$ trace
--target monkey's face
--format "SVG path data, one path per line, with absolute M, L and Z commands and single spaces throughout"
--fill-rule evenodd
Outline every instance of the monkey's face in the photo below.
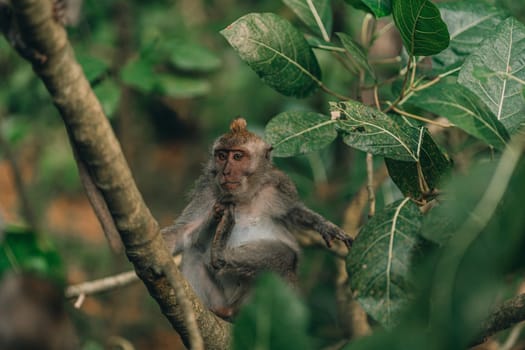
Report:
M 216 172 L 216 178 L 217 184 L 223 192 L 233 194 L 244 193 L 247 191 L 248 183 L 248 178 L 253 172 L 253 168 L 252 164 L 254 160 L 251 153 L 245 147 L 236 147 L 231 149 L 216 149 L 214 152 L 214 161 Z

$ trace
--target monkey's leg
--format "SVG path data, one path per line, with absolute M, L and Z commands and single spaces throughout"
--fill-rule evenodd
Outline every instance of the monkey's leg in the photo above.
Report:
M 220 269 L 224 263 L 224 251 L 232 229 L 235 223 L 234 214 L 234 205 L 230 204 L 223 208 L 219 203 L 219 207 L 214 209 L 221 212 L 222 216 L 217 226 L 215 234 L 213 238 L 210 253 L 211 266 L 215 269 Z
M 298 206 L 291 209 L 287 214 L 285 221 L 291 221 L 292 225 L 296 225 L 308 229 L 314 230 L 320 233 L 329 248 L 333 239 L 337 239 L 343 241 L 347 247 L 351 247 L 353 240 L 352 238 L 347 236 L 346 233 L 337 226 L 318 214 L 309 209 L 304 206 Z
M 245 278 L 251 278 L 263 271 L 270 271 L 275 272 L 290 281 L 295 280 L 295 273 L 297 265 L 297 254 L 295 250 L 280 241 L 261 240 L 235 247 L 227 248 L 223 250 L 223 266 L 218 269 L 218 274 L 223 275 L 229 274 Z

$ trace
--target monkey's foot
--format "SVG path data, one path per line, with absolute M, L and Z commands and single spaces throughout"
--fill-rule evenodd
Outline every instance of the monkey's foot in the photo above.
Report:
M 222 307 L 219 307 L 211 309 L 211 311 L 221 318 L 226 320 L 229 321 L 231 320 L 234 314 L 233 309 L 234 308 Z

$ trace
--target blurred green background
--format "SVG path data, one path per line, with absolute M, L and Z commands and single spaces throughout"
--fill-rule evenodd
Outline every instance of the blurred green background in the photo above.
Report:
M 274 12 L 301 26 L 300 22 L 281 1 L 195 0 L 165 1 L 104 1 L 84 0 L 77 24 L 67 28 L 76 55 L 102 104 L 116 132 L 145 201 L 162 226 L 170 225 L 187 202 L 186 196 L 200 172 L 214 138 L 227 131 L 229 121 L 238 116 L 246 117 L 250 129 L 261 134 L 265 125 L 274 115 L 290 109 L 325 110 L 329 97 L 320 93 L 303 100 L 285 97 L 266 86 L 248 66 L 240 60 L 218 31 L 248 12 Z M 0 43 L 0 134 L 8 146 L 0 148 L 0 221 L 18 227 L 27 224 L 11 166 L 6 159 L 9 151 L 16 161 L 31 209 L 35 216 L 34 228 L 61 257 L 63 274 L 67 283 L 77 283 L 114 274 L 132 268 L 125 257 L 114 255 L 110 250 L 82 188 L 63 124 L 47 92 L 28 64 L 2 39 Z M 71 310 L 84 349 L 103 349 L 114 335 L 127 339 L 138 349 L 175 348 L 180 341 L 142 285 L 138 283 L 123 289 L 87 298 L 81 309 Z M 338 141 L 325 150 L 305 156 L 275 160 L 276 164 L 291 176 L 306 204 L 337 224 L 342 224 L 345 208 L 366 177 L 364 154 L 353 150 Z M 302 296 L 307 302 L 312 317 L 308 328 L 320 346 L 340 337 L 335 301 L 335 263 L 332 254 L 316 249 L 305 250 L 301 272 Z M 322 53 L 316 52 L 322 67 L 325 84 L 355 96 L 355 77 L 346 75 Z M 358 33 L 364 13 L 334 0 L 334 32 Z M 525 20 L 525 3 L 507 0 L 499 0 L 500 4 L 521 20 Z M 378 193 L 378 208 L 400 195 L 388 181 Z M 378 47 L 377 57 L 389 57 L 388 47 Z M 385 74 L 394 67 L 385 66 Z

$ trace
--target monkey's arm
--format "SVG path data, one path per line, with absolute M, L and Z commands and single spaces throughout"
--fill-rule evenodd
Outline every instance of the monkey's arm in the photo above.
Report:
M 182 252 L 186 246 L 201 240 L 200 234 L 204 234 L 207 232 L 206 228 L 213 219 L 213 207 L 215 202 L 209 179 L 203 176 L 197 180 L 194 191 L 191 195 L 192 199 L 177 219 L 173 225 L 163 228 L 161 232 L 169 250 L 174 255 Z
M 282 208 L 281 212 L 276 216 L 292 231 L 300 229 L 317 231 L 322 237 L 328 246 L 331 247 L 331 241 L 335 239 L 342 240 L 349 248 L 353 240 L 340 228 L 317 213 L 311 210 L 299 201 L 296 189 L 291 180 L 283 173 L 279 171 L 274 171 L 274 178 L 276 182 L 278 201 L 285 204 Z
M 320 233 L 329 248 L 333 239 L 337 239 L 343 241 L 347 247 L 351 247 L 353 241 L 351 237 L 347 236 L 345 232 L 337 226 L 320 215 L 306 207 L 301 202 L 299 204 L 293 207 L 288 211 L 284 220 L 289 225 L 306 229 L 311 229 Z

